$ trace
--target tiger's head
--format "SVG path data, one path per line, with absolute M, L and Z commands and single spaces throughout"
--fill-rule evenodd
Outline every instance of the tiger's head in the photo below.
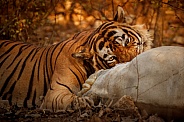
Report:
M 79 52 L 73 53 L 73 57 L 78 58 L 80 58 L 89 62 L 93 67 L 96 71 L 101 69 L 105 69 L 110 68 L 114 66 L 118 63 L 122 63 L 127 62 L 131 60 L 139 54 L 143 52 L 148 49 L 150 49 L 152 44 L 151 33 L 145 29 L 144 30 L 144 26 L 140 25 L 136 25 L 132 26 L 125 23 L 124 10 L 120 7 L 118 7 L 118 10 L 114 18 L 114 21 L 105 22 L 100 26 L 88 37 L 87 42 L 81 49 Z

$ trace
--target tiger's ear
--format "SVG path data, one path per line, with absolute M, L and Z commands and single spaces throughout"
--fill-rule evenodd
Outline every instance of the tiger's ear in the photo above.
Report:
M 125 13 L 122 7 L 118 5 L 117 10 L 117 11 L 114 17 L 114 21 L 116 21 L 122 23 L 126 23 L 125 14 Z
M 84 60 L 87 60 L 91 58 L 92 56 L 92 55 L 87 49 L 83 49 L 78 52 L 72 53 L 72 57 Z

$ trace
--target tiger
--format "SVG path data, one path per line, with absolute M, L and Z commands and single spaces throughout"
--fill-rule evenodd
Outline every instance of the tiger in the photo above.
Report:
M 78 99 L 77 93 L 82 89 L 82 85 L 89 76 L 98 70 L 111 68 L 117 64 L 127 62 L 133 59 L 137 55 L 151 48 L 151 41 L 152 43 L 151 33 L 141 26 L 133 25 L 128 25 L 122 21 L 122 13 L 125 12 L 119 7 L 113 20 L 102 23 L 98 28 L 79 32 L 68 39 L 49 46 L 38 46 L 22 42 L 18 42 L 7 40 L 1 40 L 0 43 L 0 100 L 8 100 L 10 105 L 15 105 L 19 107 L 34 108 L 39 107 L 43 109 L 50 109 L 53 111 L 62 110 L 66 110 L 72 103 Z

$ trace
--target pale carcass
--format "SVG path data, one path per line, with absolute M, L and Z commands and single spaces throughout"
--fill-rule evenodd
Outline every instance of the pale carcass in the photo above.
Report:
M 131 96 L 140 110 L 145 109 L 149 114 L 153 114 L 157 113 L 157 114 L 166 118 L 184 118 L 184 47 L 170 46 L 163 46 L 161 47 L 155 48 L 147 51 L 139 55 L 131 61 L 127 63 L 123 64 L 119 64 L 112 68 L 113 69 L 99 71 L 99 72 L 95 74 L 96 80 L 94 78 L 94 83 L 91 88 L 88 92 L 83 95 L 88 96 L 95 98 L 97 98 L 93 96 L 100 96 L 100 97 L 113 99 L 120 98 L 125 95 Z

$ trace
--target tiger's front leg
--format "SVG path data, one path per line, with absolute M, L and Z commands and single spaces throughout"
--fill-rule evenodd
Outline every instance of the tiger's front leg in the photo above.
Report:
M 68 89 L 64 87 L 59 87 L 61 88 L 57 88 L 55 89 L 49 88 L 45 97 L 44 98 L 43 102 L 40 107 L 40 108 L 45 109 L 49 109 L 54 111 L 55 113 L 58 110 L 66 110 L 67 107 L 70 106 L 70 105 L 76 96 L 74 95 L 76 94 L 72 94 Z
M 43 109 L 49 109 L 53 111 L 53 112 L 57 112 L 59 110 L 63 110 L 72 109 L 74 110 L 83 108 L 87 107 L 90 108 L 95 105 L 94 104 L 93 99 L 92 101 L 89 97 L 85 96 L 85 97 L 78 96 L 74 94 L 70 93 L 71 92 L 67 90 L 69 89 L 56 89 L 58 90 L 49 89 L 46 96 L 45 97 L 42 104 L 40 108 Z
M 54 111 L 55 112 L 59 110 L 76 109 L 84 108 L 86 107 L 90 107 L 94 105 L 93 101 L 88 97 L 83 97 L 75 95 L 77 94 L 77 93 L 80 89 L 81 88 L 76 85 L 78 85 L 76 81 L 75 83 L 74 81 L 71 77 L 67 79 L 71 82 L 65 82 L 57 79 L 60 79 L 58 78 L 52 82 L 50 88 L 49 88 L 41 106 L 40 107 L 40 108 L 45 109 L 50 109 Z M 64 79 L 66 80 L 67 78 L 62 77 L 62 79 Z

